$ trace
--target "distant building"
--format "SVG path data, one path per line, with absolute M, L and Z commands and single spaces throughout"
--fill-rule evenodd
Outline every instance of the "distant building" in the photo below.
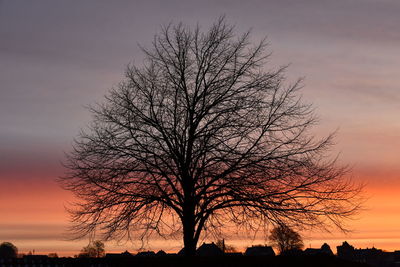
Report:
M 325 243 L 321 246 L 321 250 L 322 254 L 329 255 L 329 256 L 333 256 L 334 254 L 331 249 L 329 245 L 326 243 Z
M 304 252 L 305 255 L 324 255 L 333 256 L 333 253 L 330 247 L 327 243 L 324 243 L 319 249 L 317 248 L 307 248 Z
M 350 260 L 354 260 L 355 254 L 355 248 L 352 246 L 346 241 L 344 241 L 341 246 L 337 246 L 337 256 L 340 258 Z
M 16 258 L 0 258 L 0 265 L 1 267 L 16 266 L 25 266 L 29 267 L 34 266 L 40 267 L 41 266 L 49 266 L 53 267 L 54 266 L 63 266 L 62 264 L 58 264 L 64 260 L 64 258 L 51 258 L 46 255 L 22 255 L 22 257 Z
M 196 254 L 198 256 L 220 256 L 224 254 L 222 250 L 213 242 L 211 243 L 204 243 L 197 249 Z
M 343 244 L 337 247 L 337 256 L 344 259 L 368 264 L 372 266 L 377 266 L 381 267 L 386 266 L 400 266 L 400 265 L 392 265 L 396 263 L 396 255 L 399 255 L 395 252 L 384 252 L 383 250 L 375 248 L 375 247 L 363 249 L 356 249 L 352 246 L 347 243 L 348 242 L 343 242 Z
M 27 260 L 36 261 L 45 261 L 49 259 L 48 255 L 23 255 L 23 257 L 22 258 Z
M 138 253 L 137 252 L 136 257 L 152 257 L 156 256 L 155 252 L 153 251 L 143 251 Z
M 166 256 L 167 254 L 165 251 L 161 250 L 159 250 L 156 254 L 156 256 L 160 257 L 161 256 Z
M 303 254 L 306 255 L 319 255 L 320 253 L 320 249 L 316 248 L 308 248 L 304 250 Z
M 108 253 L 104 256 L 107 258 L 124 258 L 133 257 L 133 255 L 127 251 L 120 253 Z
M 304 251 L 300 249 L 291 249 L 289 250 L 284 251 L 280 254 L 282 255 L 287 256 L 300 256 L 304 255 Z
M 271 246 L 253 246 L 247 248 L 244 255 L 247 256 L 275 256 L 275 252 L 273 250 Z

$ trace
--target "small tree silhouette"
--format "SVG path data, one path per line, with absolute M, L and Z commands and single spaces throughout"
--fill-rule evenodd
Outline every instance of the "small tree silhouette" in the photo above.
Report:
M 296 232 L 289 227 L 285 225 L 282 224 L 277 226 L 271 230 L 271 233 L 269 238 L 273 246 L 278 249 L 280 254 L 292 250 L 299 250 L 303 248 L 304 246 L 302 239 L 299 233 Z
M 18 250 L 16 246 L 9 242 L 4 242 L 0 244 L 0 258 L 16 258 L 18 253 Z
M 105 253 L 105 247 L 104 243 L 98 240 L 92 242 L 88 245 L 86 247 L 82 248 L 81 252 L 78 257 L 86 257 L 97 258 L 104 257 Z

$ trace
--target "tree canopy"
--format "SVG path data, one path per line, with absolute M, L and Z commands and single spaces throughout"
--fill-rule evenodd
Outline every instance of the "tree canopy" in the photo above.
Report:
M 90 108 L 94 120 L 75 140 L 73 151 L 67 154 L 65 165 L 69 171 L 60 181 L 65 188 L 74 192 L 79 201 L 70 209 L 74 224 L 73 229 L 78 236 L 84 236 L 96 231 L 102 233 L 105 239 L 131 237 L 131 233 L 138 233 L 143 238 L 155 233 L 162 235 L 182 232 L 186 254 L 193 254 L 200 236 L 218 229 L 224 224 L 232 224 L 253 230 L 264 224 L 289 222 L 304 226 L 333 224 L 342 228 L 342 220 L 355 212 L 358 204 L 354 198 L 359 190 L 345 176 L 345 169 L 337 166 L 334 160 L 329 160 L 326 156 L 332 144 L 332 134 L 318 141 L 310 131 L 316 121 L 311 105 L 304 103 L 299 92 L 300 80 L 292 84 L 285 82 L 284 67 L 273 69 L 268 64 L 267 44 L 264 40 L 253 46 L 250 31 L 236 37 L 233 27 L 221 19 L 204 32 L 198 26 L 193 29 L 182 24 L 165 26 L 155 37 L 151 47 L 142 49 L 147 58 L 142 66 L 129 65 L 126 71 L 126 78 L 105 97 L 105 101 Z
M 84 257 L 84 258 L 88 257 L 93 258 L 97 258 L 104 257 L 105 255 L 105 247 L 104 243 L 99 240 L 95 240 L 97 241 L 90 242 L 87 246 L 83 248 L 78 256 L 79 257 Z
M 278 249 L 280 254 L 293 250 L 299 250 L 303 248 L 304 246 L 303 241 L 299 233 L 287 226 L 282 224 L 275 227 L 271 230 L 271 235 L 270 233 L 269 240 L 271 241 L 272 245 Z
M 16 258 L 18 253 L 18 250 L 16 246 L 9 242 L 4 242 L 0 244 L 0 258 Z

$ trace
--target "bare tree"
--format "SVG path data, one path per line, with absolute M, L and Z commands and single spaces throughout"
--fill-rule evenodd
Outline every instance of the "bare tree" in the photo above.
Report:
M 86 247 L 83 247 L 78 257 L 82 257 L 87 258 L 85 257 L 97 258 L 104 257 L 105 253 L 105 247 L 104 243 L 99 240 L 95 240 L 97 241 L 90 242 Z
M 303 248 L 304 246 L 302 239 L 299 233 L 296 232 L 292 229 L 286 225 L 282 224 L 275 227 L 271 230 L 270 240 L 273 246 L 277 248 L 278 249 L 280 254 L 293 250 L 299 250 Z
M 79 237 L 95 232 L 104 233 L 104 239 L 129 237 L 135 232 L 146 238 L 153 233 L 163 235 L 182 232 L 186 255 L 193 255 L 200 236 L 224 224 L 233 223 L 249 230 L 266 223 L 294 222 L 303 226 L 334 224 L 341 227 L 342 219 L 354 213 L 358 206 L 353 198 L 359 191 L 344 176 L 345 170 L 325 158 L 332 143 L 332 136 L 317 141 L 309 131 L 316 121 L 311 105 L 302 102 L 298 93 L 300 80 L 292 85 L 285 84 L 284 67 L 274 70 L 265 70 L 269 54 L 265 53 L 266 41 L 251 45 L 249 32 L 235 38 L 233 28 L 220 19 L 205 33 L 198 26 L 193 30 L 181 24 L 166 27 L 156 36 L 151 49 L 143 49 L 147 59 L 142 67 L 128 66 L 125 80 L 109 92 L 104 102 L 91 108 L 94 117 L 89 129 L 82 131 L 65 163 L 69 171 L 61 180 L 63 186 L 74 193 L 80 200 L 70 210 L 74 224 L 73 229 Z

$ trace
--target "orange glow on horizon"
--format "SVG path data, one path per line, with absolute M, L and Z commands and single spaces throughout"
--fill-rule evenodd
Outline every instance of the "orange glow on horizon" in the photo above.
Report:
M 35 180 L 21 182 L 17 178 L 11 182 L 0 182 L 0 211 L 2 215 L 0 219 L 0 235 L 4 241 L 9 241 L 16 244 L 22 254 L 35 249 L 37 254 L 55 252 L 64 256 L 71 256 L 77 254 L 81 248 L 87 244 L 88 240 L 74 241 L 67 241 L 66 231 L 69 219 L 64 207 L 68 201 L 73 201 L 71 194 L 61 189 L 54 180 L 48 178 L 39 183 Z M 312 230 L 302 232 L 306 247 L 319 247 L 325 242 L 331 245 L 332 249 L 336 251 L 336 246 L 346 240 L 356 247 L 375 247 L 390 251 L 400 249 L 400 234 L 398 230 L 398 223 L 400 219 L 400 196 L 397 189 L 400 184 L 400 178 L 395 186 L 391 183 L 381 183 L 379 178 L 366 177 L 365 180 L 370 181 L 363 192 L 367 197 L 364 208 L 356 218 L 346 223 L 352 231 L 348 235 L 335 230 L 330 234 Z M 180 239 L 172 240 L 165 240 L 158 238 L 144 244 L 144 248 L 155 250 L 162 249 L 169 252 L 179 251 L 182 246 Z M 267 238 L 250 240 L 245 237 L 232 236 L 226 238 L 227 242 L 242 251 L 248 246 L 267 243 Z M 141 242 L 121 242 L 106 242 L 107 251 L 137 251 L 142 246 Z M 398 178 L 397 173 L 393 173 L 385 178 L 393 181 Z M 357 180 L 364 180 L 359 176 Z

